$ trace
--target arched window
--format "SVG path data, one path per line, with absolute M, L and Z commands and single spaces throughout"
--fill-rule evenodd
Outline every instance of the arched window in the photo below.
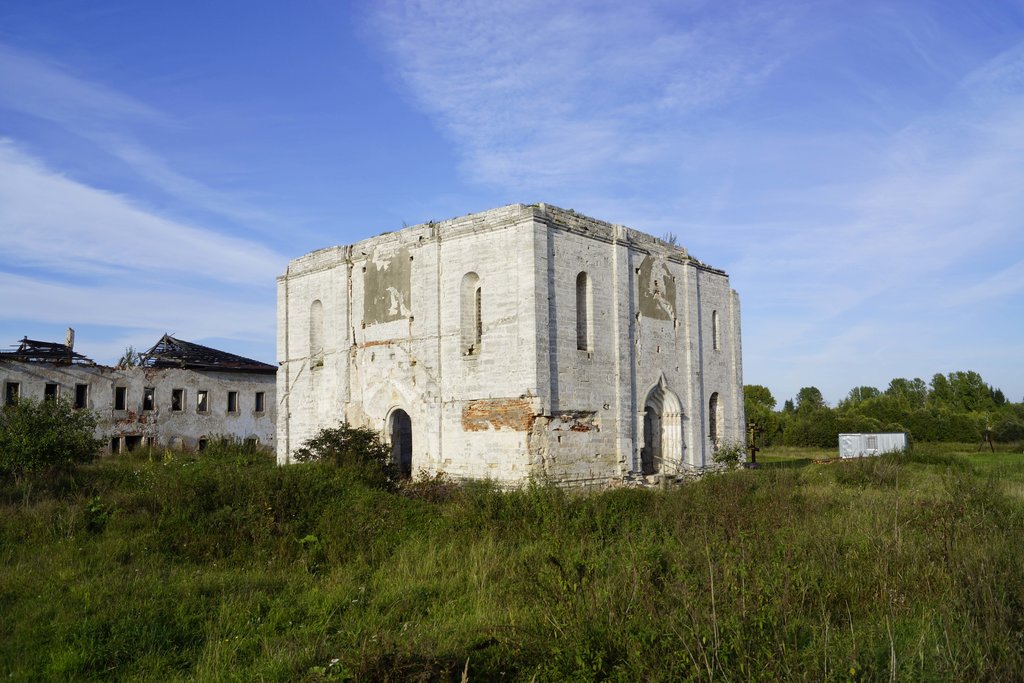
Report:
M 482 334 L 482 296 L 478 274 L 471 272 L 464 275 L 462 279 L 460 308 L 461 312 L 460 326 L 461 334 L 461 351 L 463 356 L 472 356 L 479 355 L 481 346 Z
M 717 310 L 713 310 L 712 313 L 712 326 L 713 348 L 715 350 L 720 350 L 720 333 L 719 316 Z
M 323 356 L 324 352 L 323 339 L 323 307 L 320 300 L 314 300 L 311 305 L 310 311 L 309 328 L 309 352 L 310 364 L 313 366 L 319 366 L 323 364 Z
M 403 409 L 396 409 L 390 417 L 390 436 L 392 452 L 392 461 L 398 468 L 400 476 L 409 478 L 412 474 L 413 438 L 412 424 L 410 416 Z
M 592 336 L 591 327 L 592 298 L 590 281 L 586 272 L 580 272 L 576 279 L 576 326 L 577 350 L 591 350 L 592 346 L 591 340 Z
M 712 444 L 716 446 L 720 445 L 721 439 L 722 420 L 721 417 L 721 407 L 718 392 L 713 392 L 709 400 L 708 412 L 709 416 L 709 433 Z

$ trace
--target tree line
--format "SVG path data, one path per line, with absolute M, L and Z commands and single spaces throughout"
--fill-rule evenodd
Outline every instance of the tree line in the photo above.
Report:
M 801 388 L 795 398 L 786 400 L 780 410 L 776 410 L 777 403 L 769 388 L 759 385 L 745 385 L 744 394 L 747 420 L 758 428 L 757 443 L 762 446 L 782 445 L 795 446 L 836 447 L 839 433 L 906 432 L 915 441 L 981 443 L 988 440 L 1005 443 L 1024 440 L 1024 403 L 1008 402 L 1002 391 L 986 383 L 978 372 L 957 371 L 946 374 L 935 374 L 928 384 L 921 379 L 894 378 L 885 390 L 870 386 L 855 386 L 834 408 L 828 405 L 819 389 L 813 386 Z

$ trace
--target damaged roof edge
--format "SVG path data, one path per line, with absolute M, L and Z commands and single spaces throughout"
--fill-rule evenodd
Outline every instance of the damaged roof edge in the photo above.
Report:
M 276 366 L 176 338 L 166 333 L 156 344 L 142 355 L 140 366 L 152 368 L 178 368 L 271 374 L 275 374 L 277 370 Z

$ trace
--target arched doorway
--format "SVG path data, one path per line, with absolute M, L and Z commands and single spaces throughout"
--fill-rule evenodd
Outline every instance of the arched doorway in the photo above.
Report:
M 657 470 L 655 464 L 656 459 L 660 462 L 660 450 L 659 445 L 655 443 L 656 433 L 660 431 L 660 417 L 652 406 L 645 406 L 643 421 L 643 446 L 641 450 L 641 474 L 646 475 L 656 474 Z
M 667 470 L 676 471 L 684 463 L 682 420 L 681 404 L 675 394 L 666 388 L 663 379 L 652 388 L 645 401 L 643 415 L 643 443 L 640 453 L 640 470 L 643 475 L 657 474 Z
M 403 409 L 396 409 L 391 413 L 389 433 L 392 451 L 392 460 L 398 468 L 401 477 L 412 477 L 412 425 L 410 416 Z

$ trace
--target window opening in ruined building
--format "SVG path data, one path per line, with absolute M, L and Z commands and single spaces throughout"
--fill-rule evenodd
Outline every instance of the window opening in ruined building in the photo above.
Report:
M 75 396 L 74 407 L 77 409 L 82 409 L 86 408 L 88 400 L 88 384 L 76 384 L 75 389 Z
M 718 310 L 714 310 L 712 313 L 712 327 L 713 349 L 718 351 L 720 348 L 720 331 Z
M 721 407 L 718 392 L 713 392 L 709 400 L 709 433 L 712 444 L 716 447 L 720 445 L 722 424 L 721 413 Z
M 411 418 L 404 410 L 398 409 L 391 414 L 390 437 L 392 452 L 392 459 L 398 469 L 400 476 L 405 477 L 412 477 L 412 443 L 413 436 Z
M 208 390 L 197 390 L 197 413 L 205 413 L 209 411 Z
M 197 450 L 201 452 L 206 450 L 208 443 L 207 437 L 203 436 L 198 439 L 197 444 Z
M 110 441 L 110 450 L 111 454 L 116 454 L 122 452 L 120 447 L 121 441 L 120 437 L 112 437 Z
M 593 347 L 591 341 L 592 335 L 591 331 L 592 303 L 591 286 L 589 278 L 586 272 L 579 272 L 576 281 L 576 333 L 578 350 L 589 350 Z
M 20 397 L 20 383 L 16 382 L 5 382 L 5 405 L 14 405 Z
M 265 412 L 265 392 L 259 391 L 255 393 L 255 412 L 260 413 Z
M 482 341 L 482 295 L 478 276 L 475 272 L 465 273 L 462 279 L 460 304 L 461 314 L 460 324 L 461 332 L 461 350 L 463 356 L 474 356 L 479 355 Z
M 309 344 L 309 355 L 311 367 L 321 367 L 323 364 L 324 347 L 323 336 L 323 307 L 320 300 L 316 300 L 311 303 L 310 311 Z
M 183 411 L 185 402 L 184 389 L 177 388 L 179 389 L 172 389 L 171 400 L 171 410 L 174 412 L 178 412 Z
M 143 444 L 148 450 L 152 450 L 156 445 L 156 441 L 155 437 L 148 436 L 143 438 Z
M 238 412 L 238 391 L 228 391 L 227 396 L 227 412 L 232 413 Z
M 248 450 L 252 451 L 258 448 L 259 444 L 259 439 L 254 436 L 248 436 L 243 442 L 244 447 Z
M 59 399 L 59 384 L 53 383 L 46 383 L 44 389 L 44 400 L 49 400 L 51 401 Z
M 144 387 L 143 402 L 142 407 L 143 411 L 153 411 L 155 408 L 155 389 L 151 387 Z
M 140 435 L 129 435 L 124 437 L 124 448 L 126 452 L 131 452 L 139 448 L 143 442 L 143 437 Z
M 123 411 L 127 409 L 127 388 L 122 386 L 114 387 L 114 410 Z

